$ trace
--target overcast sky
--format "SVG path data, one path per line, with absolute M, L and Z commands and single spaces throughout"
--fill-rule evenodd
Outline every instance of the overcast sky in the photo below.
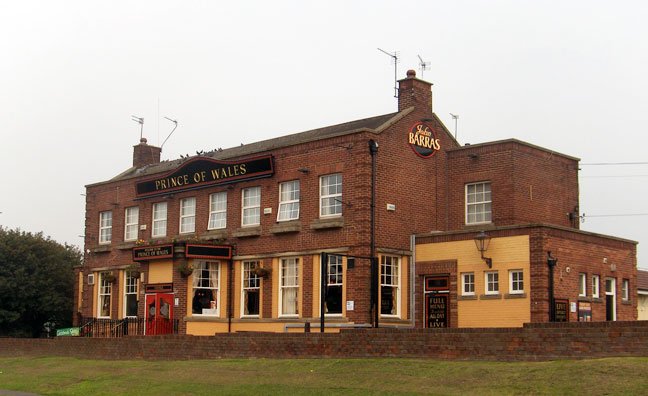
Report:
M 163 147 L 162 159 L 172 159 L 201 150 L 232 146 L 395 111 L 394 70 L 389 57 L 376 49 L 399 52 L 398 78 L 404 78 L 406 69 L 417 69 L 418 77 L 433 82 L 434 110 L 451 130 L 455 129 L 450 113 L 459 114 L 458 139 L 461 144 L 516 138 L 582 159 L 579 204 L 586 215 L 582 229 L 639 241 L 638 266 L 648 268 L 647 208 L 648 164 L 622 165 L 586 165 L 594 163 L 648 162 L 648 1 L 432 1 L 222 2 L 191 1 L 18 1 L 0 2 L 0 170 L 1 174 L 0 225 L 34 232 L 41 231 L 60 242 L 81 245 L 84 228 L 84 185 L 109 179 L 132 165 L 132 146 L 139 142 L 140 129 L 130 115 L 144 117 L 144 136 L 153 144 L 161 144 L 174 125 L 162 117 L 177 119 L 180 126 Z M 418 55 L 431 65 L 421 76 Z

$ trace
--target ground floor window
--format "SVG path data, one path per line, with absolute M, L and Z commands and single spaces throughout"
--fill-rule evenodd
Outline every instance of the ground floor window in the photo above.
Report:
M 400 280 L 399 258 L 395 256 L 382 255 L 381 258 L 381 283 L 380 292 L 381 306 L 380 311 L 382 315 L 399 315 L 399 278 Z
M 326 314 L 340 315 L 342 314 L 343 300 L 343 260 L 342 256 L 332 255 L 328 255 L 328 266 L 327 271 L 328 275 L 327 282 L 327 287 L 325 304 Z
M 131 271 L 127 271 L 125 274 L 124 303 L 124 315 L 127 317 L 136 317 L 138 314 L 138 291 L 137 289 L 138 273 Z
M 279 295 L 280 301 L 280 315 L 298 315 L 299 313 L 298 299 L 299 289 L 299 258 L 282 258 L 280 261 L 280 291 Z
M 260 277 L 254 272 L 259 266 L 258 261 L 244 261 L 242 264 L 242 275 L 243 273 L 242 282 L 242 316 L 259 316 L 260 296 Z
M 111 314 L 111 300 L 112 282 L 110 278 L 114 276 L 109 273 L 100 273 L 100 279 L 98 313 L 98 317 L 103 318 L 110 318 Z
M 220 262 L 198 261 L 194 265 L 192 295 L 192 313 L 195 315 L 219 315 L 219 284 Z

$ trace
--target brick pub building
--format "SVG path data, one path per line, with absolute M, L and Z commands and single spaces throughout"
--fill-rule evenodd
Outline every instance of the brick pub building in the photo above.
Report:
M 242 331 L 304 331 L 305 326 L 319 327 L 323 313 L 327 332 L 347 327 L 471 327 L 520 326 L 525 322 L 629 320 L 636 319 L 636 242 L 580 231 L 578 219 L 578 159 L 513 139 L 461 147 L 433 112 L 431 86 L 410 71 L 399 83 L 399 111 L 182 159 L 160 162 L 160 148 L 148 145 L 145 138 L 134 147 L 133 166 L 110 180 L 86 186 L 85 261 L 76 271 L 75 296 L 78 325 L 106 323 L 101 332 L 175 333 L 200 335 Z

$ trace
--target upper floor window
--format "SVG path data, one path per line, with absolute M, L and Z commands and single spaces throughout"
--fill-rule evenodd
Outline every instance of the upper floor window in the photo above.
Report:
M 380 263 L 381 278 L 380 291 L 380 313 L 383 315 L 399 315 L 400 293 L 400 274 L 399 257 L 394 256 L 382 255 Z
M 629 280 L 627 279 L 623 279 L 622 282 L 622 300 L 627 301 L 629 300 Z
M 180 200 L 180 233 L 190 233 L 195 232 L 195 210 L 196 200 L 194 196 L 190 198 L 185 198 Z
M 208 229 L 221 229 L 226 227 L 227 192 L 218 192 L 210 195 L 210 211 Z
M 509 292 L 511 294 L 520 294 L 524 293 L 523 270 L 510 270 L 509 273 L 509 283 L 510 281 Z
M 583 273 L 579 273 L 579 296 L 586 296 L 586 286 L 587 274 Z
M 255 271 L 259 266 L 259 261 L 243 261 L 242 266 L 242 285 L 241 308 L 241 316 L 259 316 L 260 309 L 260 278 Z
M 300 184 L 299 180 L 295 180 L 288 182 L 280 183 L 279 188 L 279 205 L 277 221 L 281 221 L 294 220 L 299 218 L 300 194 Z
M 159 202 L 154 204 L 153 205 L 153 216 L 152 233 L 152 237 L 159 237 L 166 236 L 167 228 L 167 202 Z
M 251 226 L 260 224 L 260 205 L 261 187 L 253 187 L 251 188 L 246 188 L 242 190 L 242 226 Z
M 462 295 L 467 296 L 471 296 L 475 295 L 475 282 L 474 273 L 470 272 L 472 273 L 463 273 L 461 278 L 462 286 Z
M 497 270 L 492 272 L 485 272 L 485 294 L 489 295 L 490 294 L 499 294 L 499 276 Z
M 600 296 L 599 287 L 600 289 L 600 276 L 598 275 L 593 275 L 592 278 L 592 297 L 595 298 L 599 298 Z
M 474 183 L 466 184 L 466 224 L 490 223 L 492 219 L 491 204 L 491 182 L 480 182 L 478 183 Z
M 99 244 L 107 244 L 111 242 L 112 230 L 112 211 L 105 211 L 100 213 L 100 217 L 99 240 Z
M 333 175 L 320 176 L 320 217 L 334 216 L 338 216 L 342 215 L 342 174 L 333 174 Z
M 124 240 L 127 241 L 136 240 L 138 236 L 139 208 L 137 207 L 131 207 L 125 209 L 125 217 Z

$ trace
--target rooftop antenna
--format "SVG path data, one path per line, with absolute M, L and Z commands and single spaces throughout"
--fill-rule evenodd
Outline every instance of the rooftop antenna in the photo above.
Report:
M 420 55 L 417 55 L 420 61 L 419 66 L 419 67 L 421 71 L 421 78 L 422 80 L 423 76 L 425 70 L 429 70 L 430 64 L 430 62 L 424 62 Z
M 457 139 L 457 123 L 459 116 L 460 115 L 456 114 L 449 113 L 454 120 L 455 124 L 455 131 L 454 135 L 456 141 Z
M 177 120 L 174 120 L 168 117 L 164 116 L 164 118 L 174 123 L 174 127 L 173 129 L 164 141 L 160 147 L 161 150 L 163 146 L 177 128 L 178 124 Z
M 140 138 L 140 140 L 143 136 L 143 129 L 144 119 L 142 116 L 141 118 L 136 116 L 132 115 L 132 120 L 140 124 L 141 125 Z
M 392 53 L 390 53 L 379 48 L 377 48 L 378 50 L 391 57 L 394 65 L 394 79 L 395 77 L 394 87 L 395 93 L 393 97 L 398 98 L 397 77 L 397 67 L 399 52 L 395 51 Z

